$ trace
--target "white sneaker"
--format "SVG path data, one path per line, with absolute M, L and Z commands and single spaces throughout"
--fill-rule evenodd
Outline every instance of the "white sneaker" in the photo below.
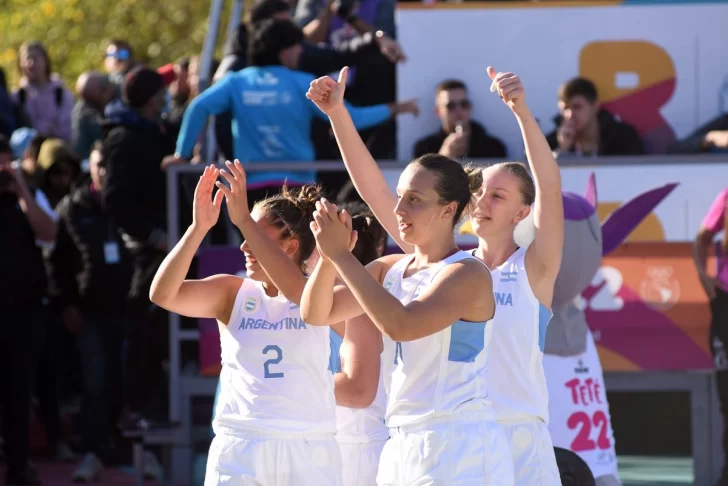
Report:
M 160 481 L 162 480 L 163 474 L 162 468 L 159 462 L 154 454 L 150 451 L 145 451 L 144 454 L 143 464 L 144 478 L 149 480 Z
M 75 470 L 72 475 L 72 480 L 79 482 L 89 482 L 97 480 L 103 470 L 104 466 L 98 457 L 92 453 L 86 453 L 83 458 Z

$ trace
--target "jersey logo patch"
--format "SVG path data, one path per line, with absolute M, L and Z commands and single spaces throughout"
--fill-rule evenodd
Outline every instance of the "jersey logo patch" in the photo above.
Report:
M 244 305 L 244 311 L 250 313 L 251 313 L 255 312 L 258 308 L 260 301 L 260 299 L 256 297 L 252 296 L 246 298 Z

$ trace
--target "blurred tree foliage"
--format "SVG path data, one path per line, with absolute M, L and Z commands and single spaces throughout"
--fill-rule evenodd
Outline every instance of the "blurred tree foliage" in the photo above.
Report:
M 132 45 L 136 59 L 154 68 L 183 57 L 200 53 L 207 27 L 210 4 L 209 0 L 0 0 L 0 66 L 5 69 L 10 86 L 16 86 L 19 76 L 17 65 L 17 49 L 25 40 L 41 41 L 49 50 L 53 71 L 61 75 L 67 86 L 73 89 L 78 74 L 90 69 L 103 70 L 104 50 L 109 39 L 123 39 Z M 231 2 L 225 2 L 217 45 L 222 45 L 230 9 Z

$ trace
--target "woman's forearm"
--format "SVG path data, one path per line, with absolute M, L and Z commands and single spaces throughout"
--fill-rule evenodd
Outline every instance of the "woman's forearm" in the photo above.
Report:
M 334 287 L 336 280 L 336 270 L 323 256 L 317 263 L 311 275 L 307 280 L 302 293 L 300 305 L 302 319 L 307 323 L 314 325 L 330 325 L 335 323 L 330 321 L 334 300 Z
M 163 308 L 176 297 L 186 277 L 194 257 L 207 232 L 207 231 L 192 224 L 161 264 L 153 280 L 150 291 L 150 300 Z

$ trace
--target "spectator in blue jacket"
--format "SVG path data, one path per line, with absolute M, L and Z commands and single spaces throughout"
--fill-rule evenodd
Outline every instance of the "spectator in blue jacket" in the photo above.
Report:
M 177 143 L 175 159 L 191 159 L 194 148 L 207 117 L 232 110 L 233 155 L 243 162 L 311 162 L 316 158 L 310 135 L 312 120 L 316 117 L 326 120 L 326 116 L 305 98 L 305 94 L 314 75 L 294 70 L 298 65 L 302 50 L 303 32 L 288 19 L 269 19 L 257 25 L 250 41 L 249 67 L 228 75 L 196 98 L 187 108 Z M 315 171 L 266 171 L 250 173 L 248 177 L 249 199 L 251 204 L 281 187 L 286 179 L 291 187 L 315 181 Z M 382 104 L 368 107 L 348 108 L 358 129 L 375 126 L 400 113 L 417 113 L 417 104 L 413 100 L 400 103 Z

